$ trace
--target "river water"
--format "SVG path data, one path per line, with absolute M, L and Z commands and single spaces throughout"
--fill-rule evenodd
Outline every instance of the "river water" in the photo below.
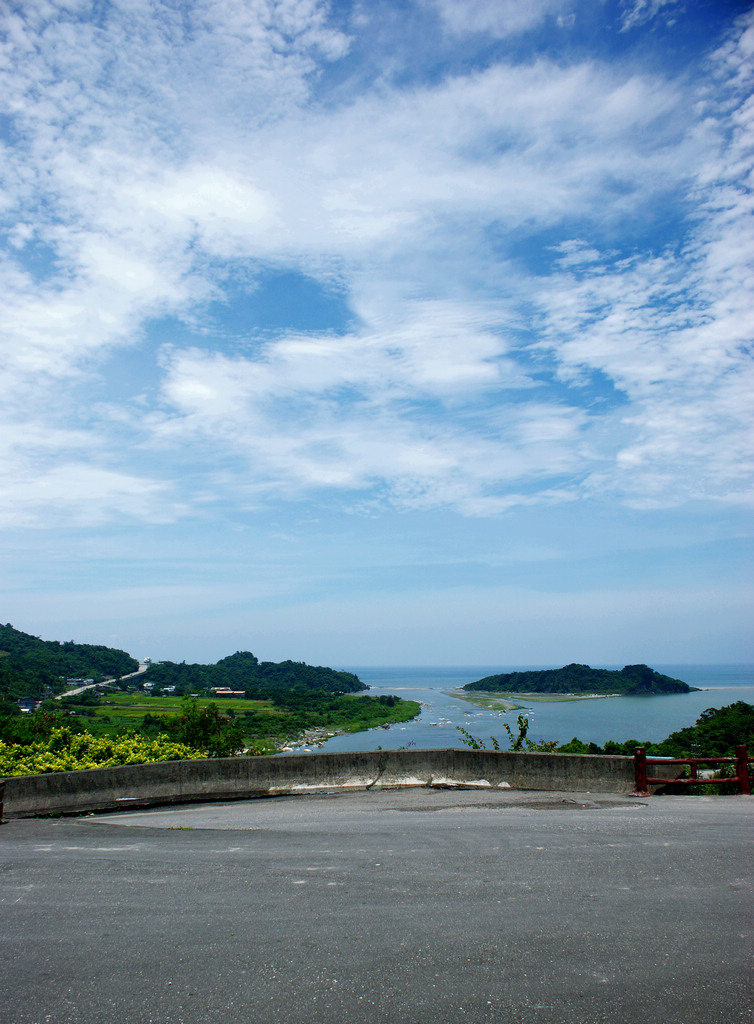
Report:
M 701 712 L 708 708 L 719 708 L 740 700 L 754 704 L 754 665 L 652 665 L 658 671 L 703 689 L 699 692 L 664 696 L 595 698 L 572 701 L 517 701 L 523 708 L 503 713 L 482 709 L 460 698 L 459 687 L 495 672 L 521 670 L 527 666 L 487 666 L 438 668 L 396 667 L 385 668 L 346 666 L 370 687 L 370 695 L 393 694 L 422 703 L 422 714 L 411 722 L 334 737 L 315 749 L 327 751 L 362 751 L 408 747 L 428 750 L 464 746 L 458 725 L 490 745 L 489 736 L 496 736 L 504 750 L 509 745 L 502 723 L 506 720 L 517 734 L 516 719 L 521 710 L 530 717 L 529 739 L 566 742 L 576 735 L 583 741 L 603 744 L 608 740 L 660 741 L 674 731 L 694 724 Z

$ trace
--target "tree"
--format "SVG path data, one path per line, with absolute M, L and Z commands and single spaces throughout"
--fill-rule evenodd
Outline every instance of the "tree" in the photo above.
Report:
M 219 712 L 217 705 L 213 702 L 204 707 L 200 707 L 196 699 L 190 698 L 182 702 L 180 715 L 165 720 L 165 724 L 169 732 L 180 742 L 197 749 L 204 749 L 209 757 L 222 757 L 235 756 L 244 750 L 244 728 Z

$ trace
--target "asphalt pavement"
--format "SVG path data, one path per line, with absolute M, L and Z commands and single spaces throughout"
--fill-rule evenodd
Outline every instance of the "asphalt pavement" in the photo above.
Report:
M 754 1021 L 752 970 L 754 925 L 751 860 L 754 801 L 746 797 L 654 797 L 643 801 L 615 795 L 416 790 L 217 803 L 78 818 L 12 821 L 0 827 L 0 1020 L 5 1024 L 452 1024 L 737 1024 Z

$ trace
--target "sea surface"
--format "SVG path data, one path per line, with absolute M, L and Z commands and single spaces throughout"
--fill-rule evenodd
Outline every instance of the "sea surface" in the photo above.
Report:
M 657 671 L 700 688 L 700 692 L 648 697 L 604 697 L 567 701 L 518 701 L 522 708 L 504 713 L 482 709 L 460 698 L 459 687 L 493 673 L 525 670 L 528 666 L 427 667 L 347 667 L 369 686 L 369 695 L 393 694 L 422 703 L 422 714 L 411 722 L 331 738 L 319 746 L 299 748 L 304 752 L 313 749 L 328 751 L 360 751 L 403 748 L 438 749 L 465 746 L 458 725 L 490 746 L 489 737 L 495 736 L 504 750 L 509 746 L 502 723 L 506 721 L 517 734 L 517 715 L 523 712 L 530 717 L 529 739 L 565 743 L 575 736 L 585 742 L 603 744 L 608 740 L 660 741 L 674 731 L 694 724 L 703 710 L 722 707 L 740 700 L 754 704 L 754 665 L 652 665 Z M 617 669 L 623 666 L 598 666 Z

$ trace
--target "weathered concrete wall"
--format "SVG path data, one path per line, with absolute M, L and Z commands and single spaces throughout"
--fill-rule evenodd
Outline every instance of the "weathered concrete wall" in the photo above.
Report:
M 630 757 L 504 752 L 449 749 L 363 752 L 189 760 L 11 778 L 5 782 L 5 817 L 26 817 L 142 807 L 194 801 L 241 799 L 268 796 L 414 786 L 631 793 L 634 785 L 633 761 Z

